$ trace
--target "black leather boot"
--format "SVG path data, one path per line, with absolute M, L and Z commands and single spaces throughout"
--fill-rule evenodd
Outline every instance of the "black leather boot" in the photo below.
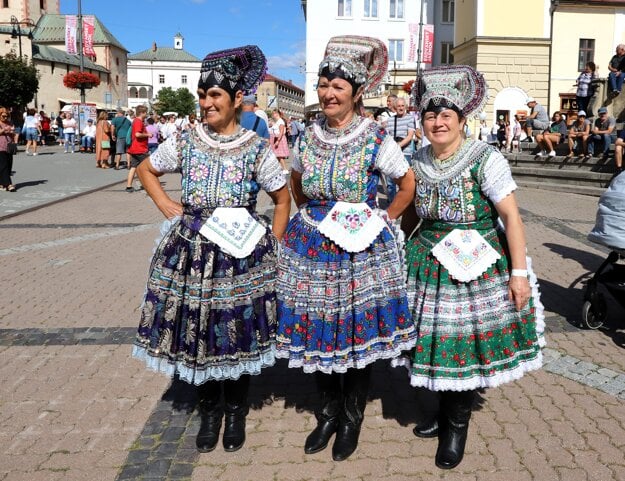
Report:
M 334 461 L 341 461 L 347 459 L 356 450 L 362 423 L 364 418 L 371 369 L 371 365 L 363 369 L 351 369 L 345 374 L 343 392 L 343 399 L 341 412 L 339 416 L 339 424 L 335 440 L 332 451 Z
M 413 434 L 418 437 L 423 438 L 430 438 L 437 437 L 438 433 L 439 425 L 440 396 L 438 392 L 432 391 L 421 388 L 417 390 L 417 409 L 419 413 L 419 419 L 416 425 L 413 429 Z
M 196 440 L 196 447 L 199 452 L 210 452 L 215 448 L 218 441 L 219 433 L 222 423 L 223 411 L 220 404 L 221 388 L 221 383 L 217 381 L 209 381 L 197 387 L 199 402 L 199 410 L 201 421 Z
M 225 424 L 223 438 L 223 444 L 225 451 L 230 452 L 236 451 L 242 447 L 245 441 L 245 423 L 248 412 L 247 398 L 250 380 L 249 375 L 244 375 L 235 381 L 224 381 L 225 410 Z
M 315 413 L 317 420 L 317 426 L 307 437 L 305 443 L 305 454 L 314 454 L 326 448 L 331 437 L 337 430 L 339 422 L 340 402 L 341 398 L 340 389 L 340 375 L 335 373 L 329 375 L 317 372 L 315 376 L 318 391 L 321 398 L 321 405 Z
M 413 428 L 413 432 L 415 436 L 422 438 L 432 438 L 438 435 L 439 428 L 438 417 L 434 416 L 426 419 L 419 423 Z
M 439 428 L 439 443 L 435 460 L 438 467 L 442 469 L 453 469 L 462 461 L 464 453 L 468 431 L 470 417 L 475 391 L 464 391 L 458 392 L 446 391 L 441 394 L 441 425 Z

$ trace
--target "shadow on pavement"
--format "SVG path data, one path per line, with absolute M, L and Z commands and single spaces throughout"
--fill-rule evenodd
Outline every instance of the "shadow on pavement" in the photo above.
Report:
M 403 368 L 391 368 L 388 361 L 380 360 L 374 364 L 368 400 L 380 399 L 382 406 L 382 414 L 385 419 L 393 419 L 401 426 L 411 425 L 438 411 L 438 394 L 423 388 L 414 388 L 410 386 L 407 371 Z M 274 367 L 264 369 L 262 375 L 252 376 L 248 401 L 251 409 L 259 410 L 277 400 L 284 400 L 285 409 L 293 408 L 298 412 L 314 412 L 318 402 L 314 375 L 303 373 L 302 369 L 289 369 L 286 360 L 279 360 Z M 162 396 L 162 401 L 170 402 L 173 410 L 190 413 L 196 408 L 198 402 L 195 387 L 175 378 Z M 484 400 L 478 390 L 473 410 L 481 410 Z
M 30 181 L 18 183 L 16 184 L 16 188 L 20 189 L 26 187 L 36 186 L 38 185 L 45 184 L 49 181 L 44 179 L 45 180 L 40 180 Z
M 545 243 L 543 245 L 559 256 L 564 259 L 570 259 L 576 261 L 586 270 L 592 273 L 600 266 L 604 259 L 602 256 L 586 251 L 562 245 L 561 244 Z

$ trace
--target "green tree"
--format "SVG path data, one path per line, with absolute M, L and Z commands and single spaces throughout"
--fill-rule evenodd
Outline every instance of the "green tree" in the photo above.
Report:
M 23 59 L 18 58 L 15 54 L 10 53 L 3 57 L 0 55 L 0 105 L 7 107 L 16 107 L 20 109 L 32 101 L 38 89 L 39 85 L 38 72 L 34 65 Z
M 164 87 L 159 92 L 154 107 L 157 113 L 160 115 L 165 112 L 171 111 L 176 112 L 180 115 L 187 115 L 196 111 L 196 97 L 185 87 L 174 90 L 169 87 Z

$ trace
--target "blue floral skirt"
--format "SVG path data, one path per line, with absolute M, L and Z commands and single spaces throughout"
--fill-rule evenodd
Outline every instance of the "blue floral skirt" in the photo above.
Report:
M 361 252 L 349 253 L 318 231 L 315 225 L 298 213 L 289 221 L 278 263 L 278 280 L 277 284 L 278 306 L 277 358 L 289 358 L 289 367 L 302 367 L 305 372 L 345 372 L 350 368 L 362 368 L 378 359 L 397 358 L 403 350 L 412 348 L 416 341 L 416 332 L 408 307 L 402 254 L 403 248 L 393 227 L 385 228 L 368 248 Z M 307 219 L 324 218 L 317 209 L 307 207 Z
M 258 374 L 262 368 L 275 364 L 276 301 L 275 280 L 277 240 L 269 230 L 257 245 L 254 252 L 246 258 L 239 259 L 221 251 L 219 246 L 205 239 L 185 217 L 173 223 L 158 245 L 151 264 L 138 332 L 133 350 L 133 356 L 144 360 L 149 368 L 172 376 L 177 373 L 182 380 L 198 385 L 210 380 L 237 379 L 243 374 Z

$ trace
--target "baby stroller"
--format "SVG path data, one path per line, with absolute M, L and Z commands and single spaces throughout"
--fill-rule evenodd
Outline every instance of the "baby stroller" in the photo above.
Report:
M 619 263 L 619 261 L 625 260 L 625 174 L 620 174 L 614 178 L 606 191 L 600 197 L 595 226 L 588 236 L 589 241 L 603 245 L 611 249 L 610 253 L 587 284 L 584 296 L 584 303 L 582 309 L 582 317 L 583 323 L 587 328 L 594 329 L 601 327 L 607 318 L 608 313 L 607 303 L 604 296 L 599 290 L 599 285 L 603 285 L 619 304 L 625 308 L 625 264 Z

